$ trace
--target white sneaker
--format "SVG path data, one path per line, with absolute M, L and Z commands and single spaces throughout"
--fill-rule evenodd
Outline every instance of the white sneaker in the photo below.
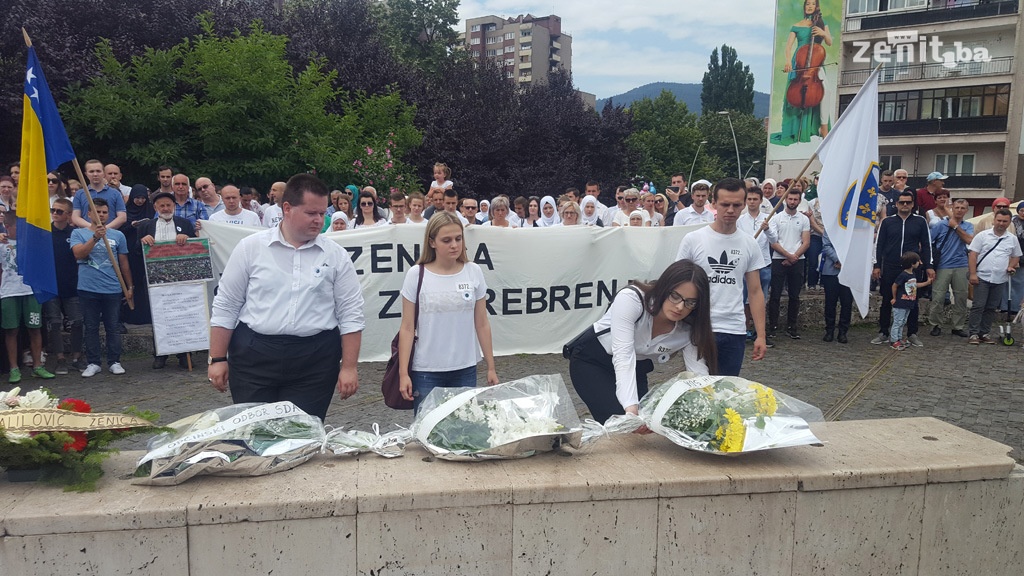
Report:
M 125 370 L 119 362 L 116 362 L 110 365 L 109 370 L 112 374 L 119 375 L 124 374 Z
M 88 364 L 86 368 L 82 372 L 82 377 L 88 378 L 93 376 L 101 372 L 101 366 L 94 364 Z

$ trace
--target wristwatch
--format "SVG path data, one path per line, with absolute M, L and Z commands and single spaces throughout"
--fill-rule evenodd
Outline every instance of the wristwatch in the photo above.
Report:
M 225 362 L 229 359 L 226 357 L 214 357 L 210 356 L 209 358 L 208 356 L 208 365 L 212 365 L 213 363 L 224 362 Z

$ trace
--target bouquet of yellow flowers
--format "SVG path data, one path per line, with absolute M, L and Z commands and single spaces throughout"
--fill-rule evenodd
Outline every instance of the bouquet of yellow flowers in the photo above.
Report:
M 691 377 L 685 373 L 676 376 L 648 393 L 640 400 L 639 419 L 653 431 L 686 448 L 719 454 L 745 452 L 815 443 L 819 442 L 809 427 L 808 422 L 823 421 L 821 412 L 815 407 L 756 382 L 733 376 L 713 376 Z

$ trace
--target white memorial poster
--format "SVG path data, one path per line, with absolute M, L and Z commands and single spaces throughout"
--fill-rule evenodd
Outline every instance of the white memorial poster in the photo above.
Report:
M 209 303 L 207 297 L 206 282 L 165 285 L 154 285 L 149 287 L 153 331 L 157 356 L 204 350 L 209 349 Z
M 495 355 L 557 353 L 569 341 L 606 311 L 615 293 L 633 279 L 654 281 L 674 259 L 683 235 L 704 225 L 675 227 L 631 228 L 566 227 L 514 229 L 470 226 L 465 235 L 469 259 L 481 266 L 488 288 L 487 303 Z M 390 344 L 400 325 L 401 299 L 399 294 L 406 272 L 416 263 L 424 237 L 425 227 L 401 225 L 327 233 L 325 237 L 342 245 L 351 255 L 365 298 L 365 329 L 362 335 L 360 361 L 384 361 L 390 356 Z M 237 242 L 260 229 L 205 221 L 200 235 L 210 239 L 215 274 L 218 278 Z

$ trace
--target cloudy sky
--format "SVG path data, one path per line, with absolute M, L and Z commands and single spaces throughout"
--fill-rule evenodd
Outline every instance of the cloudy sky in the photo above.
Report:
M 572 70 L 577 89 L 596 94 L 600 98 L 616 95 L 651 82 L 701 83 L 712 49 L 725 43 L 737 50 L 739 59 L 749 66 L 755 77 L 755 90 L 768 92 L 775 12 L 775 2 L 771 0 L 551 0 L 462 0 L 459 12 L 462 19 L 488 15 L 512 17 L 528 13 L 538 16 L 556 14 L 562 18 L 563 32 L 572 36 Z

